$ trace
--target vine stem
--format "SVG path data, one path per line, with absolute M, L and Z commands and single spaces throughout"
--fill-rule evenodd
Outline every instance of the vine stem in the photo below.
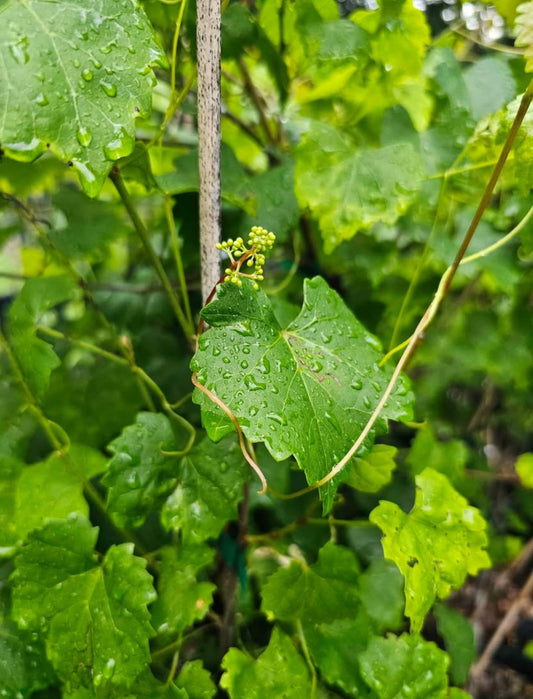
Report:
M 220 177 L 221 155 L 221 11 L 220 0 L 197 0 L 197 89 L 199 152 L 199 202 L 202 296 L 205 302 L 212 288 L 216 285 L 220 272 L 219 254 L 216 245 L 220 239 L 220 212 L 221 182 Z
M 175 291 L 159 258 L 152 246 L 149 237 L 148 231 L 140 217 L 135 207 L 118 168 L 114 167 L 111 171 L 109 176 L 115 187 L 124 205 L 132 223 L 136 231 L 140 238 L 154 268 L 157 272 L 175 315 L 183 331 L 187 338 L 191 339 L 195 330 L 182 309 Z

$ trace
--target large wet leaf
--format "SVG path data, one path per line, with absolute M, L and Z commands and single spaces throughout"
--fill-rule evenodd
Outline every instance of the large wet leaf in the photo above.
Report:
M 319 222 L 326 252 L 330 252 L 344 240 L 352 238 L 358 231 L 366 229 L 376 222 L 392 224 L 405 212 L 419 188 L 423 173 L 421 157 L 409 143 L 398 143 L 378 149 L 360 149 L 346 136 L 329 125 L 323 123 L 314 125 L 304 138 L 296 153 L 295 188 L 300 204 L 309 208 Z
M 134 143 L 134 125 L 136 117 L 149 115 L 151 107 L 151 90 L 154 80 L 150 66 L 164 59 L 144 13 L 135 0 L 95 0 L 88 3 L 81 0 L 8 0 L 0 9 L 0 142 L 6 154 L 18 160 L 31 160 L 48 148 L 63 161 L 69 161 L 77 170 L 85 190 L 91 196 L 97 195 L 114 161 L 132 151 Z
M 247 280 L 240 289 L 229 282 L 218 287 L 218 299 L 204 309 L 203 316 L 211 328 L 202 335 L 192 366 L 198 373 L 198 380 L 217 395 L 236 415 L 247 437 L 254 442 L 264 442 L 275 460 L 284 460 L 293 454 L 311 484 L 326 475 L 351 447 L 369 418 L 387 384 L 391 370 L 377 366 L 382 356 L 379 343 L 352 314 L 337 294 L 322 278 L 305 281 L 304 302 L 299 316 L 285 328 L 280 327 L 267 296 L 261 291 L 256 292 Z M 409 414 L 411 400 L 406 383 L 401 379 L 366 442 L 368 449 L 375 434 L 387 431 L 387 419 L 402 418 Z M 217 440 L 234 429 L 227 416 L 197 389 L 193 397 L 201 405 L 203 423 L 212 439 Z M 337 486 L 331 482 L 320 489 L 325 509 L 329 509 Z
M 370 520 L 379 526 L 384 533 L 383 546 L 385 556 L 395 562 L 405 578 L 406 614 L 411 620 L 412 631 L 420 631 L 425 616 L 437 597 L 443 599 L 453 590 L 460 587 L 468 574 L 474 575 L 481 569 L 490 566 L 490 560 L 485 549 L 487 545 L 486 524 L 478 509 L 471 506 L 451 485 L 444 475 L 427 468 L 416 479 L 417 489 L 414 507 L 408 515 L 394 503 L 383 501 L 370 513 Z
M 89 686 L 104 687 L 109 684 L 129 686 L 147 665 L 149 658 L 148 640 L 152 633 L 147 606 L 155 597 L 150 575 L 145 571 L 146 561 L 132 556 L 133 544 L 123 544 L 109 548 L 100 566 L 96 564 L 93 552 L 98 532 L 83 517 L 72 517 L 65 521 L 55 520 L 31 535 L 28 543 L 17 556 L 13 582 L 13 617 L 22 629 L 45 631 L 47 655 L 60 678 L 72 686 Z

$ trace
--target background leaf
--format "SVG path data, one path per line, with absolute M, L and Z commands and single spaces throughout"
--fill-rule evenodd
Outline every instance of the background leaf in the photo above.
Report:
M 220 682 L 221 687 L 227 690 L 232 699 L 278 699 L 281 695 L 288 699 L 299 699 L 310 695 L 311 687 L 309 673 L 304 660 L 297 652 L 289 638 L 276 627 L 273 632 L 267 649 L 255 660 L 236 648 L 231 648 L 222 661 L 222 666 L 225 671 Z
M 424 617 L 437 597 L 444 598 L 454 589 L 460 587 L 468 574 L 474 575 L 482 568 L 490 566 L 490 560 L 486 552 L 487 538 L 485 531 L 486 523 L 477 509 L 468 505 L 467 501 L 452 488 L 445 476 L 427 468 L 416 479 L 417 488 L 415 503 L 410 513 L 406 514 L 394 503 L 383 501 L 370 513 L 370 520 L 381 528 L 385 535 L 382 541 L 385 556 L 395 562 L 405 578 L 406 614 L 411 620 L 411 627 L 414 632 L 421 630 Z

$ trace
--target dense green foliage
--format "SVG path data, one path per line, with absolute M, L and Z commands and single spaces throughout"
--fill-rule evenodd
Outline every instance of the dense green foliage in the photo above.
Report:
M 382 407 L 377 407 L 393 375 L 394 349 L 412 333 L 455 256 L 530 82 L 533 4 L 495 3 L 524 54 L 483 48 L 450 30 L 432 38 L 425 15 L 408 0 L 385 1 L 342 18 L 335 0 L 263 0 L 222 2 L 222 226 L 224 238 L 247 240 L 254 225 L 276 233 L 276 244 L 265 262 L 258 247 L 248 261 L 255 271 L 246 279 L 234 260 L 214 300 L 202 309 L 199 279 L 195 2 L 184 0 L 0 0 L 0 696 L 123 699 L 138 697 L 265 699 L 282 697 L 459 698 L 476 653 L 471 624 L 443 601 L 472 574 L 515 557 L 533 528 L 533 435 L 531 290 L 533 249 L 533 114 L 527 114 L 472 243 L 436 318 Z M 250 464 L 260 468 L 269 485 L 264 493 Z M 492 507 L 504 478 L 505 498 Z M 352 458 L 331 472 L 357 442 Z

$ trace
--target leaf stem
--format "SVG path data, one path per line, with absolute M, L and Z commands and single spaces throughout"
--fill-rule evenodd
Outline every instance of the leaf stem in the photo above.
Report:
M 311 686 L 310 699 L 316 699 L 317 678 L 316 671 L 313 663 L 311 657 L 304 633 L 302 624 L 299 618 L 296 623 L 296 627 L 303 654 L 309 669 L 311 676 Z
M 190 327 L 194 326 L 189 297 L 184 271 L 178 235 L 172 209 L 172 200 L 169 194 L 164 194 L 165 213 L 166 217 L 171 239 L 171 243 L 182 297 L 186 316 Z
M 189 323 L 182 309 L 175 291 L 159 258 L 152 246 L 149 237 L 148 231 L 141 219 L 135 207 L 118 168 L 114 167 L 111 171 L 109 176 L 115 187 L 126 209 L 132 223 L 161 281 L 175 315 L 185 335 L 190 341 L 194 333 L 193 323 Z
M 53 427 L 54 423 L 45 416 L 37 400 L 33 394 L 25 377 L 17 359 L 11 348 L 10 344 L 0 328 L 0 345 L 5 352 L 14 375 L 22 390 L 26 400 L 28 407 L 35 416 L 43 430 L 53 450 L 60 453 L 69 448 L 69 443 L 62 444 L 55 433 Z

